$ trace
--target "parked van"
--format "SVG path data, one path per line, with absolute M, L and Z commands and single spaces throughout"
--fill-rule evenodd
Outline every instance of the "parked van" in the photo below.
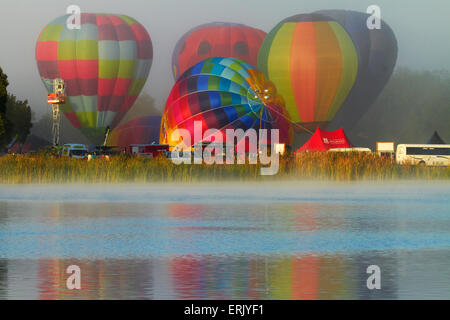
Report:
M 80 159 L 87 158 L 88 152 L 87 147 L 83 144 L 65 144 L 62 148 L 61 155 L 63 156 Z
M 399 164 L 416 164 L 434 166 L 450 166 L 450 145 L 438 144 L 437 145 L 431 144 L 400 144 L 397 146 L 396 157 L 396 162 Z

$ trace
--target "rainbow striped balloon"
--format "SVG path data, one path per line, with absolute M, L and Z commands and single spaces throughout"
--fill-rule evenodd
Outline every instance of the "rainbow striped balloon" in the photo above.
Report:
M 286 101 L 286 107 L 291 117 L 293 122 L 301 124 L 309 129 L 314 129 L 326 124 L 331 120 L 342 105 L 354 84 L 358 70 L 358 59 L 356 50 L 352 40 L 349 35 L 341 25 L 330 17 L 318 14 L 301 14 L 286 19 L 279 23 L 266 37 L 261 47 L 258 57 L 258 66 L 276 86 L 278 91 Z
M 69 16 L 63 16 L 56 19 L 46 26 L 40 35 L 36 45 L 36 59 L 41 77 L 48 91 L 52 91 L 52 79 L 61 78 L 65 81 L 68 100 L 61 110 L 74 126 L 79 129 L 94 143 L 101 143 L 106 127 L 114 128 L 134 103 L 146 82 L 152 64 L 153 52 L 152 43 L 149 35 L 143 26 L 135 20 L 125 15 L 82 13 L 81 18 L 81 28 L 70 30 L 66 24 Z

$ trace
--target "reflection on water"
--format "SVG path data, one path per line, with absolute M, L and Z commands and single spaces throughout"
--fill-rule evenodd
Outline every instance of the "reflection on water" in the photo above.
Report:
M 394 253 L 388 255 L 378 252 L 365 255 L 344 256 L 338 255 L 282 257 L 248 256 L 250 257 L 182 256 L 170 258 L 81 260 L 75 259 L 5 260 L 0 261 L 1 284 L 0 289 L 1 298 L 40 299 L 348 299 L 449 298 L 449 280 L 448 261 L 440 266 L 436 264 L 449 251 L 427 251 L 419 253 L 408 252 L 404 254 Z M 377 262 L 382 271 L 382 290 L 368 290 L 366 286 L 366 266 Z M 81 290 L 67 290 L 66 283 L 68 276 L 65 272 L 66 268 L 74 263 L 82 269 Z
M 306 186 L 278 190 L 279 196 L 272 192 L 266 201 L 255 201 L 252 195 L 247 195 L 248 201 L 229 201 L 219 197 L 202 200 L 193 193 L 192 201 L 162 200 L 144 186 L 131 202 L 105 199 L 104 194 L 95 201 L 84 202 L 82 197 L 71 198 L 69 202 L 43 198 L 37 202 L 26 198 L 0 201 L 0 298 L 46 299 L 345 299 L 450 298 L 450 230 L 449 187 L 445 185 L 387 186 L 355 192 L 354 186 L 328 186 L 329 198 L 320 187 L 313 191 Z M 382 270 L 382 290 L 367 290 L 367 266 L 377 264 Z M 67 267 L 75 264 L 81 268 L 81 291 L 66 289 Z M 337 198 L 333 190 L 350 196 Z M 38 194 L 41 187 L 34 187 L 31 193 Z M 145 197 L 147 201 L 134 201 L 140 196 Z M 277 201 L 288 196 L 290 200 Z M 295 191 L 299 194 L 296 202 Z

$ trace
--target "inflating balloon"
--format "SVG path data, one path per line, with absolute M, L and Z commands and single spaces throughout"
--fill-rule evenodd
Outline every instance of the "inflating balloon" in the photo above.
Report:
M 64 80 L 68 99 L 62 110 L 65 115 L 75 127 L 79 129 L 94 143 L 99 143 L 103 141 L 103 136 L 107 127 L 114 128 L 133 104 L 144 86 L 151 67 L 153 54 L 151 39 L 143 26 L 135 20 L 124 15 L 82 13 L 81 18 L 81 29 L 69 29 L 66 24 L 68 16 L 59 17 L 46 26 L 40 35 L 36 45 L 36 59 L 41 77 L 48 91 L 51 92 L 53 79 L 60 78 Z
M 164 111 L 161 125 L 160 142 L 175 147 L 180 141 L 171 134 L 176 130 L 181 128 L 188 130 L 193 138 L 190 146 L 203 141 L 195 140 L 194 129 L 194 123 L 198 121 L 202 124 L 202 133 L 209 129 L 216 129 L 221 131 L 225 142 L 226 129 L 241 129 L 245 131 L 251 128 L 256 129 L 279 129 L 280 142 L 291 146 L 293 133 L 289 116 L 283 105 L 283 100 L 278 94 L 274 85 L 258 70 L 240 59 L 216 57 L 206 59 L 185 72 L 174 85 L 168 98 Z
M 212 23 L 204 24 L 196 27 L 183 35 L 177 43 L 173 52 L 172 59 L 172 65 L 174 78 L 177 79 L 189 68 L 203 60 L 210 57 L 232 57 L 240 59 L 254 66 L 257 64 L 257 60 L 258 52 L 266 34 L 264 31 L 241 24 L 221 22 L 214 22 Z

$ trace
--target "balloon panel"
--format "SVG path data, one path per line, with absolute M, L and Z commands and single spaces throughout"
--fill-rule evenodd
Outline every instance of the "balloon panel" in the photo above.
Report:
M 177 43 L 174 50 L 172 58 L 172 65 L 174 78 L 177 79 L 189 68 L 203 60 L 210 57 L 232 57 L 240 59 L 252 65 L 256 65 L 258 52 L 265 35 L 264 31 L 241 24 L 220 22 L 213 22 L 196 27 L 183 35 Z

